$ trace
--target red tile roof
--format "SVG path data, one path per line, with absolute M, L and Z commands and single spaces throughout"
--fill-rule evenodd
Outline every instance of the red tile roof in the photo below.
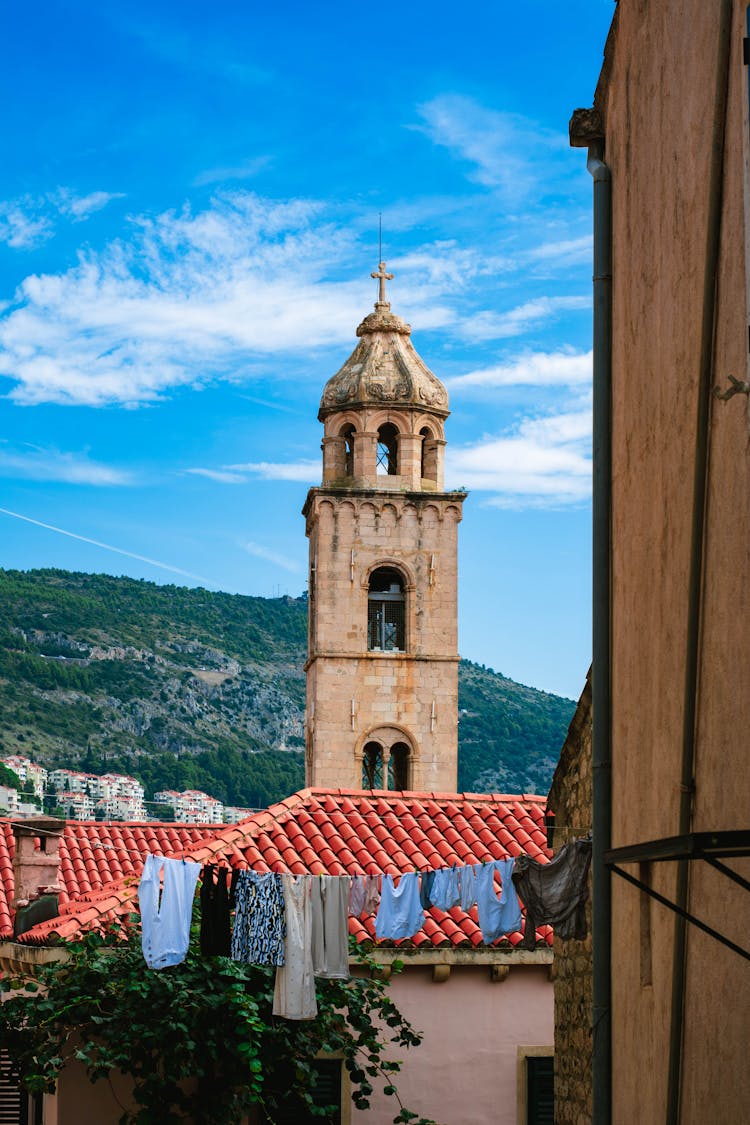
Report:
M 187 858 L 200 862 L 223 861 L 233 867 L 315 874 L 399 873 L 517 856 L 523 851 L 543 863 L 549 859 L 543 821 L 546 798 L 535 796 L 305 789 L 236 825 L 213 828 L 204 826 L 73 822 L 67 826 L 62 846 L 61 882 L 65 887 L 59 917 L 37 925 L 18 940 L 36 944 L 73 939 L 86 930 L 127 918 L 137 907 L 137 882 L 147 852 Z M 482 943 L 475 907 L 468 914 L 455 907 L 447 913 L 433 908 L 426 915 L 424 927 L 410 941 L 414 946 L 476 947 Z M 0 938 L 12 934 L 8 904 L 12 899 L 12 841 L 9 822 L 3 822 L 0 834 Z M 350 932 L 360 941 L 374 941 L 374 918 L 350 919 Z M 537 942 L 550 945 L 553 931 L 545 925 L 537 931 Z M 516 947 L 522 934 L 514 932 L 499 941 Z

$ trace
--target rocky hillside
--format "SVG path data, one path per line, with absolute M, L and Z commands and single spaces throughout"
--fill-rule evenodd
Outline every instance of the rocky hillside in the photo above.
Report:
M 47 766 L 120 771 L 139 776 L 150 794 L 161 788 L 202 788 L 228 804 L 263 806 L 303 785 L 304 662 L 307 624 L 307 600 L 253 598 L 112 577 L 48 570 L 24 572 L 0 570 L 0 745 L 3 753 L 22 753 Z M 574 707 L 573 702 L 521 686 L 485 668 L 463 661 L 459 673 L 459 786 L 465 790 L 546 791 Z

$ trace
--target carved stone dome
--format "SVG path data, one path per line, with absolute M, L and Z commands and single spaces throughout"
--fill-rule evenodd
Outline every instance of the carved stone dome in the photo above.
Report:
M 375 311 L 367 316 L 357 328 L 356 333 L 360 340 L 351 356 L 325 386 L 318 415 L 320 422 L 334 412 L 359 406 L 388 405 L 419 408 L 445 418 L 449 412 L 447 391 L 441 382 L 429 369 L 417 353 L 410 339 L 411 327 L 390 311 L 390 304 L 384 300 L 384 278 L 392 276 L 385 273 L 381 262 L 381 273 L 372 275 L 381 278 L 381 299 L 375 305 Z

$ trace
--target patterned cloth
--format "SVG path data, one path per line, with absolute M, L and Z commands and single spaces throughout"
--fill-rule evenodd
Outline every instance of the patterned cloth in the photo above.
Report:
M 284 964 L 286 930 L 284 898 L 280 874 L 272 873 L 261 874 L 251 871 L 241 871 L 237 879 L 235 921 L 232 936 L 231 955 L 234 960 L 260 965 L 279 966 Z

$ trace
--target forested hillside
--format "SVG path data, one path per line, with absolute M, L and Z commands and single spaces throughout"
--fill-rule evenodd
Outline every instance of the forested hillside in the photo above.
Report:
M 303 724 L 307 606 L 305 598 L 265 599 L 153 584 L 125 578 L 47 570 L 25 572 L 0 570 L 0 752 L 24 754 L 44 765 L 132 773 L 145 784 L 148 797 L 161 788 L 200 788 L 227 804 L 260 807 L 303 786 Z M 477 791 L 546 791 L 575 705 L 571 701 L 521 686 L 480 666 L 462 660 L 459 672 L 459 788 Z

